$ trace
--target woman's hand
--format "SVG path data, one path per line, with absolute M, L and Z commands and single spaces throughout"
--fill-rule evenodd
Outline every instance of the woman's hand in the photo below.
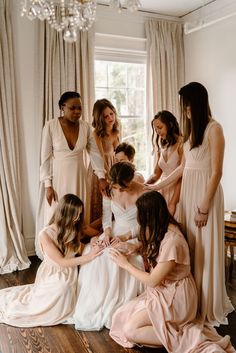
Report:
M 99 189 L 103 196 L 105 196 L 110 198 L 110 188 L 109 184 L 106 180 L 105 178 L 100 178 L 99 181 Z
M 98 241 L 98 237 L 96 236 L 95 236 L 91 238 L 90 242 L 90 246 L 92 247 L 96 245 L 97 245 Z
M 92 260 L 98 256 L 100 256 L 103 252 L 104 246 L 100 244 L 96 244 L 92 246 L 91 247 L 90 252 L 87 254 L 90 256 L 91 260 Z
M 125 255 L 123 255 L 116 249 L 112 248 L 109 250 L 109 254 L 112 259 L 116 264 L 122 268 L 126 269 L 125 268 L 129 262 L 128 261 Z
M 134 244 L 126 242 L 120 242 L 113 245 L 112 243 L 111 246 L 112 248 L 116 249 L 121 252 L 128 256 L 136 252 L 140 248 L 140 244 Z
M 53 188 L 50 186 L 49 188 L 48 186 L 45 190 L 46 194 L 46 198 L 49 205 L 51 206 L 53 200 L 56 201 L 56 194 Z
M 202 227 L 206 226 L 208 219 L 208 212 L 204 212 L 200 210 L 200 209 L 199 207 L 196 213 L 194 218 L 195 224 L 198 228 L 202 228 Z

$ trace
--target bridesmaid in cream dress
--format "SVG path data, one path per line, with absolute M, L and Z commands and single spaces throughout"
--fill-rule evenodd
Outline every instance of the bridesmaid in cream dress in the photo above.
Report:
M 156 143 L 157 153 L 157 160 L 154 172 L 149 178 L 146 183 L 148 184 L 152 184 L 158 181 L 162 181 L 169 175 L 179 166 L 182 159 L 183 149 L 183 142 L 182 138 L 180 134 L 179 126 L 176 118 L 171 112 L 163 110 L 157 113 L 152 121 L 153 137 L 154 139 L 154 130 L 157 135 Z M 168 208 L 172 215 L 175 215 L 177 204 L 179 200 L 181 181 L 180 179 L 171 185 L 161 189 L 160 192 L 164 197 L 167 203 Z
M 119 306 L 140 294 L 143 290 L 143 285 L 137 280 L 115 264 L 109 257 L 109 248 L 115 247 L 127 253 L 132 264 L 143 271 L 144 268 L 143 259 L 136 251 L 139 246 L 137 235 L 139 231 L 139 227 L 137 223 L 137 209 L 135 205 L 136 200 L 144 192 L 144 186 L 134 181 L 133 182 L 134 168 L 132 164 L 128 162 L 122 162 L 112 165 L 110 172 L 110 177 L 112 184 L 112 200 L 104 199 L 103 216 L 103 223 L 104 233 L 98 238 L 93 238 L 90 244 L 85 247 L 83 255 L 87 254 L 96 242 L 102 242 L 107 245 L 102 255 L 98 257 L 92 262 L 80 267 L 78 283 L 79 294 L 73 318 L 69 323 L 74 323 L 76 329 L 89 331 L 96 330 L 101 330 L 103 327 L 110 328 L 112 315 Z M 112 213 L 115 217 L 112 223 Z
M 223 193 L 220 181 L 222 175 L 224 151 L 224 138 L 221 125 L 212 118 L 206 88 L 198 82 L 191 82 L 180 89 L 180 93 L 183 121 L 185 128 L 184 136 L 186 141 L 184 145 L 184 152 L 181 165 L 163 181 L 151 186 L 156 190 L 162 189 L 182 176 L 182 181 L 179 206 L 179 220 L 185 229 L 190 247 L 191 265 L 198 292 L 198 303 L 199 317 L 202 321 L 206 321 L 215 326 L 228 323 L 227 315 L 234 310 L 226 293 L 225 280 L 224 245 L 224 202 Z
M 71 194 L 67 194 L 60 200 L 52 218 L 49 223 L 39 234 L 39 244 L 44 257 L 42 262 L 38 269 L 36 276 L 35 283 L 26 285 L 12 287 L 0 290 L 0 323 L 4 323 L 9 325 L 21 327 L 49 326 L 63 323 L 73 312 L 75 307 L 77 296 L 77 285 L 78 271 L 77 266 L 83 264 L 92 260 L 101 253 L 101 246 L 94 246 L 88 254 L 76 257 L 74 255 L 79 253 L 80 245 L 80 234 L 83 221 L 83 202 L 76 196 Z
M 91 128 L 88 123 L 80 119 L 82 111 L 81 96 L 76 92 L 65 92 L 61 97 L 59 101 L 59 107 L 62 113 L 61 117 L 50 120 L 44 126 L 42 138 L 41 156 L 40 179 L 41 185 L 39 205 L 36 224 L 37 230 L 36 235 L 41 228 L 47 224 L 54 210 L 58 200 L 64 195 L 68 193 L 72 193 L 79 196 L 85 205 L 85 221 L 89 223 L 89 214 L 90 210 L 89 197 L 89 185 L 87 172 L 87 168 L 84 161 L 86 150 L 89 154 L 92 167 L 99 178 L 99 182 L 100 190 L 104 190 L 107 184 L 105 181 L 104 163 L 93 136 Z M 40 258 L 41 256 L 38 246 L 38 240 L 36 236 L 36 251 Z
M 96 101 L 93 108 L 93 120 L 92 125 L 94 129 L 93 133 L 100 153 L 103 158 L 106 175 L 107 178 L 111 167 L 115 161 L 115 156 L 114 151 L 119 143 L 120 137 L 119 124 L 116 110 L 112 103 L 108 99 L 103 98 Z M 91 206 L 90 222 L 96 220 L 102 216 L 102 195 L 99 190 L 98 185 L 98 178 L 93 172 L 91 183 Z
M 112 258 L 123 269 L 147 286 L 143 294 L 122 306 L 113 314 L 110 336 L 118 343 L 124 347 L 131 348 L 136 345 L 141 345 L 154 347 L 163 346 L 169 353 L 232 353 L 236 351 L 231 345 L 229 336 L 221 337 L 212 326 L 202 324 L 195 320 L 197 309 L 197 290 L 190 269 L 190 259 L 188 245 L 182 233 L 180 226 L 169 212 L 164 198 L 160 193 L 153 191 L 146 193 L 139 198 L 136 203 L 138 211 L 138 220 L 141 228 L 139 237 L 142 243 L 142 250 L 146 253 L 152 269 L 149 273 L 141 271 L 132 265 L 123 254 L 113 249 L 110 250 Z

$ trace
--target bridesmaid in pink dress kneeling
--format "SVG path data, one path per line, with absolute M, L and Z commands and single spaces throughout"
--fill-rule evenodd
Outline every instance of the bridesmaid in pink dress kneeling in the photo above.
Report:
M 138 221 L 140 225 L 140 240 L 142 244 L 142 250 L 148 260 L 151 269 L 149 273 L 138 269 L 128 262 L 127 258 L 114 249 L 110 250 L 110 255 L 116 263 L 146 285 L 146 291 L 133 300 L 120 307 L 113 316 L 110 336 L 118 343 L 124 347 L 130 348 L 139 345 L 155 347 L 163 345 L 168 352 L 181 353 L 206 353 L 235 352 L 230 342 L 230 336 L 221 337 L 212 326 L 196 322 L 197 302 L 197 293 L 195 283 L 190 271 L 190 259 L 188 245 L 182 233 L 180 226 L 169 212 L 165 200 L 161 194 L 153 190 L 140 196 L 136 203 L 138 211 Z

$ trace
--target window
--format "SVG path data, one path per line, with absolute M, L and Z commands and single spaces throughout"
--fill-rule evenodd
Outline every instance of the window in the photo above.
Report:
M 136 150 L 135 161 L 136 169 L 146 176 L 147 167 L 146 148 L 146 114 L 145 110 L 146 102 L 146 90 L 145 86 L 146 78 L 146 67 L 145 63 L 135 63 L 116 61 L 95 60 L 95 89 L 96 99 L 106 98 L 109 99 L 116 108 L 121 122 L 121 132 L 122 140 L 132 144 Z

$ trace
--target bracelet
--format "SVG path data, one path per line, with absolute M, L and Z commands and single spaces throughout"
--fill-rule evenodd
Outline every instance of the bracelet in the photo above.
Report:
M 201 211 L 199 207 L 197 207 L 198 213 L 199 214 L 206 216 L 208 215 L 208 212 L 205 213 Z

